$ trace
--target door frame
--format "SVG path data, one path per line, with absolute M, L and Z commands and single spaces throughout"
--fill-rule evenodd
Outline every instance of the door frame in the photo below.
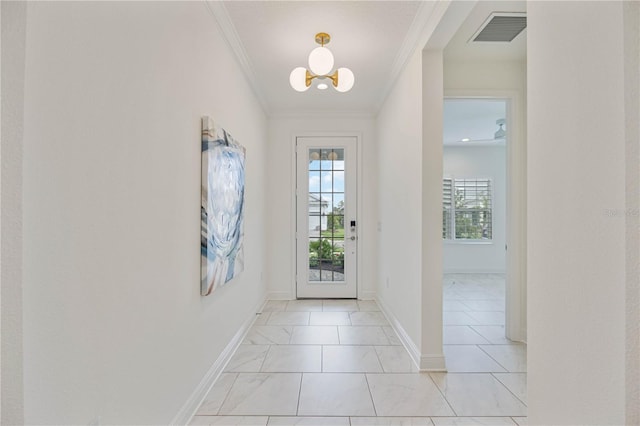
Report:
M 358 239 L 358 243 L 356 253 L 356 299 L 360 300 L 362 297 L 362 289 L 361 282 L 363 261 L 360 257 L 360 248 L 369 241 L 363 231 L 363 222 L 362 218 L 363 214 L 362 181 L 363 174 L 362 159 L 362 132 L 296 132 L 291 136 L 290 159 L 292 165 L 291 170 L 291 181 L 290 190 L 293 195 L 291 198 L 290 212 L 293 219 L 291 222 L 291 243 L 293 259 L 290 274 L 291 278 L 290 291 L 293 299 L 297 299 L 297 254 L 298 256 L 297 244 L 297 139 L 305 137 L 352 137 L 356 138 L 356 201 L 358 229 L 357 235 Z
M 506 143 L 506 180 L 507 184 L 506 217 L 506 239 L 507 249 L 505 254 L 506 270 L 505 288 L 506 292 L 505 303 L 505 336 L 513 341 L 526 342 L 527 338 L 526 271 L 526 201 L 527 197 L 526 146 L 526 115 L 522 113 L 524 107 L 522 99 L 523 95 L 519 91 L 509 90 L 456 90 L 444 90 L 444 99 L 484 99 L 505 100 L 507 111 L 507 140 L 513 143 Z

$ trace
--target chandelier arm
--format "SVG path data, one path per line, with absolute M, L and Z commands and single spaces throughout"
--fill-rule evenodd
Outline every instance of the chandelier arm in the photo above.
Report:
M 328 75 L 327 77 L 331 79 L 332 81 L 333 86 L 336 87 L 338 86 L 338 81 L 339 83 L 338 76 L 338 71 L 336 70 L 333 75 Z
M 308 70 L 306 70 L 305 83 L 306 87 L 308 87 L 310 86 L 313 79 L 318 77 L 317 75 L 311 74 L 312 73 Z

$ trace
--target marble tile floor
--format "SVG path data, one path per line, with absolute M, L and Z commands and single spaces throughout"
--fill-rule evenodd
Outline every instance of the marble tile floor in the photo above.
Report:
M 499 275 L 460 275 L 444 276 L 444 334 L 448 373 L 419 373 L 387 320 L 374 301 L 335 300 L 269 301 L 240 346 L 192 419 L 192 425 L 390 425 L 526 425 L 526 346 L 504 339 L 504 277 Z

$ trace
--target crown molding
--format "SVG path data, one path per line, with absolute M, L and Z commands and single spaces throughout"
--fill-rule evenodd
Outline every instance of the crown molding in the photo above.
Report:
M 406 67 L 409 60 L 416 51 L 423 48 L 433 33 L 453 0 L 439 0 L 435 3 L 423 1 L 420 5 L 393 63 L 389 77 L 382 88 L 380 96 L 374 106 L 374 110 L 379 111 L 390 92 L 400 75 Z
M 269 106 L 263 91 L 257 80 L 256 74 L 249 58 L 225 6 L 223 1 L 215 0 L 205 0 L 205 4 L 218 25 L 228 45 L 236 58 L 237 62 L 260 104 L 265 114 L 269 114 Z

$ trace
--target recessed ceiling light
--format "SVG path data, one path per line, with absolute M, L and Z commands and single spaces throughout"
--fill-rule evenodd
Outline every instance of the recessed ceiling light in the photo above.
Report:
M 328 85 L 324 83 L 319 83 L 321 84 L 318 84 L 317 88 L 321 90 L 324 90 L 328 88 Z
M 460 141 L 465 142 L 469 142 L 470 140 L 470 138 L 464 138 Z

